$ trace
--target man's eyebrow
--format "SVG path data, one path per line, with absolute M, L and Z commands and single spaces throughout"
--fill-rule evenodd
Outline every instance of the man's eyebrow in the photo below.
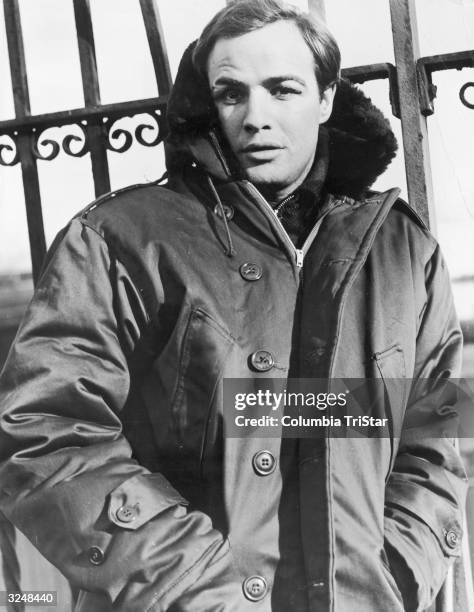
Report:
M 294 74 L 286 74 L 267 78 L 263 82 L 264 87 L 272 87 L 286 81 L 294 81 L 298 83 L 303 86 L 307 85 L 306 81 L 301 77 Z M 212 84 L 212 88 L 226 86 L 245 87 L 245 84 L 243 82 L 233 78 L 225 76 L 223 76 L 214 81 L 216 82 Z
M 212 84 L 212 88 L 216 87 L 225 86 L 238 86 L 243 87 L 244 85 L 245 84 L 240 81 L 229 77 L 224 76 L 219 78 Z
M 301 77 L 294 74 L 279 75 L 281 76 L 270 77 L 263 82 L 266 87 L 271 87 L 282 83 L 286 81 L 293 81 L 298 82 L 301 86 L 306 86 L 306 81 Z

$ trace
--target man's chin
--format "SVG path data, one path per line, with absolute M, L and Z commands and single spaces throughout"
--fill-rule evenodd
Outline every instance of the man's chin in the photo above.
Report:
M 282 179 L 281 173 L 279 174 L 274 170 L 271 171 L 267 168 L 263 168 L 263 166 L 258 166 L 245 169 L 245 176 L 254 186 L 265 191 L 270 190 L 275 190 L 277 191 L 284 187 L 285 183 Z

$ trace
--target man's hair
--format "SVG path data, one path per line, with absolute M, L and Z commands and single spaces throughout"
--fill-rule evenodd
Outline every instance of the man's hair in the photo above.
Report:
M 323 22 L 293 6 L 279 0 L 236 0 L 216 14 L 204 29 L 196 45 L 193 55 L 193 62 L 195 67 L 201 75 L 207 77 L 207 64 L 209 56 L 218 39 L 225 38 L 233 38 L 259 29 L 267 25 L 280 21 L 287 21 L 292 22 L 297 26 L 314 57 L 316 77 L 321 94 L 329 87 L 335 84 L 339 78 L 340 62 L 340 51 L 336 41 Z

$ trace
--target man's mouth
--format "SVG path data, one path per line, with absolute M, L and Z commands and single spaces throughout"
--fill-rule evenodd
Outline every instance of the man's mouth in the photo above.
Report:
M 257 144 L 250 144 L 241 148 L 241 154 L 248 163 L 253 164 L 259 164 L 271 162 L 276 158 L 283 147 L 280 146 L 274 143 L 261 143 Z
M 251 153 L 265 151 L 272 151 L 281 149 L 282 147 L 277 144 L 271 143 L 261 143 L 257 144 L 250 144 L 242 148 L 241 151 L 244 153 Z

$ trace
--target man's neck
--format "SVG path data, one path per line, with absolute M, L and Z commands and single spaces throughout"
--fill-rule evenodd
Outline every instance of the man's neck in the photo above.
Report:
M 271 206 L 274 207 L 282 202 L 297 190 L 299 186 L 303 183 L 308 173 L 306 173 L 300 180 L 296 181 L 289 186 L 285 188 L 281 189 L 276 189 L 270 185 L 255 185 L 260 192 Z
M 289 184 L 284 186 L 266 183 L 259 184 L 255 183 L 255 186 L 270 204 L 273 208 L 280 203 L 297 190 L 306 179 L 312 169 L 315 159 L 314 155 L 300 174 L 298 178 Z

